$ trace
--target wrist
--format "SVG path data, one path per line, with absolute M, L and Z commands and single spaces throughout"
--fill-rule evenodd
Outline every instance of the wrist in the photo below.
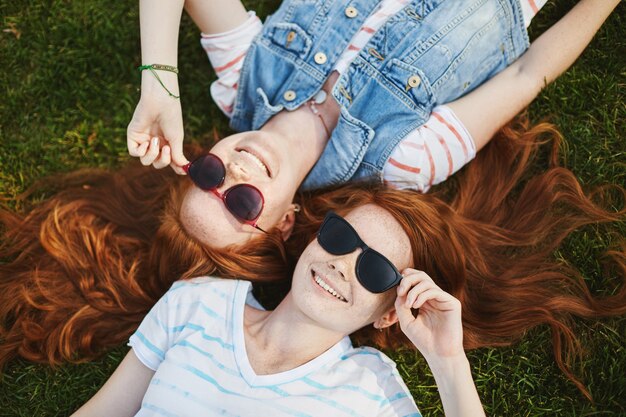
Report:
M 435 375 L 452 375 L 460 369 L 465 368 L 469 369 L 469 361 L 464 351 L 452 356 L 443 356 L 433 355 L 425 358 L 434 376 Z
M 174 95 L 179 96 L 178 74 L 172 72 L 156 70 L 155 71 L 159 78 L 158 78 L 149 70 L 142 71 L 141 86 L 141 95 L 150 97 L 151 98 L 159 97 L 169 98 L 169 95 L 164 86 Z

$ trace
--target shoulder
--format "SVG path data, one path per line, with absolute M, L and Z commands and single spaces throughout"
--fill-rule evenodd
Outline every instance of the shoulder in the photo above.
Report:
M 368 347 L 358 347 L 349 350 L 341 356 L 341 360 L 339 365 L 351 374 L 357 374 L 364 378 L 370 379 L 372 382 L 381 387 L 385 385 L 385 381 L 398 375 L 395 362 L 382 352 L 374 348 Z
M 230 308 L 238 292 L 242 291 L 246 292 L 251 284 L 249 281 L 217 278 L 205 276 L 184 280 L 176 281 L 168 291 L 164 297 L 170 309 L 181 309 L 190 312 L 201 309 L 206 311 L 208 307 L 212 310 L 220 310 L 220 316 Z
M 363 366 L 385 369 L 395 369 L 395 362 L 382 352 L 374 348 L 366 346 L 351 349 L 342 356 L 342 360 L 351 361 Z
M 175 299 L 198 300 L 208 297 L 217 296 L 220 298 L 225 298 L 232 297 L 237 290 L 242 286 L 247 288 L 250 284 L 249 281 L 218 278 L 214 277 L 204 276 L 174 282 L 166 294 L 169 299 Z
M 341 366 L 345 367 L 344 371 L 351 376 L 352 381 L 359 380 L 362 387 L 372 394 L 381 398 L 379 414 L 392 416 L 403 415 L 420 416 L 419 412 L 409 390 L 398 371 L 395 362 L 381 351 L 370 347 L 359 347 L 350 350 L 342 356 Z

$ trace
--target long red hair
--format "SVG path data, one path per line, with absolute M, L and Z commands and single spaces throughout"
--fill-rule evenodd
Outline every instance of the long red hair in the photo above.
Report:
M 236 250 L 212 250 L 197 242 L 181 226 L 178 215 L 182 195 L 189 180 L 131 165 L 117 173 L 86 169 L 41 183 L 38 190 L 55 185 L 54 195 L 20 214 L 9 210 L 0 211 L 0 223 L 6 228 L 0 247 L 0 285 L 0 366 L 17 355 L 33 361 L 55 364 L 64 361 L 90 360 L 104 350 L 126 340 L 149 309 L 176 279 L 204 275 L 245 278 L 263 283 L 288 277 L 300 252 L 311 239 L 329 208 L 341 214 L 363 204 L 376 203 L 392 213 L 410 237 L 415 267 L 425 271 L 462 302 L 466 349 L 510 344 L 536 325 L 547 324 L 552 329 L 555 358 L 564 373 L 589 395 L 567 365 L 580 349 L 569 317 L 597 317 L 626 313 L 626 289 L 622 285 L 613 296 L 594 298 L 577 270 L 554 258 L 553 253 L 573 230 L 587 224 L 622 220 L 625 211 L 610 211 L 600 199 L 609 193 L 585 194 L 573 173 L 558 166 L 559 135 L 552 125 L 541 124 L 531 128 L 523 119 L 502 129 L 475 161 L 444 186 L 426 195 L 358 184 L 300 197 L 303 208 L 286 248 L 276 232 Z M 383 348 L 394 348 L 407 342 L 397 327 L 378 333 L 367 327 L 353 336 L 359 342 L 369 341 Z M 541 143 L 552 143 L 548 169 L 533 176 L 528 171 Z M 623 246 L 610 252 L 621 280 L 626 276 L 626 254 Z
M 539 325 L 548 325 L 552 332 L 553 349 L 557 365 L 589 399 L 588 391 L 568 366 L 582 351 L 573 328 L 572 317 L 594 318 L 626 314 L 626 248 L 622 237 L 621 246 L 609 252 L 620 286 L 612 296 L 596 297 L 589 290 L 582 276 L 575 268 L 555 258 L 554 252 L 571 232 L 584 225 L 620 221 L 626 213 L 626 209 L 616 211 L 603 208 L 613 202 L 607 189 L 585 194 L 573 173 L 559 166 L 558 150 L 561 137 L 553 125 L 545 123 L 530 127 L 527 120 L 521 119 L 500 130 L 497 136 L 454 181 L 428 194 L 390 189 L 375 185 L 354 184 L 333 191 L 309 195 L 299 216 L 290 247 L 294 256 L 302 251 L 314 235 L 328 210 L 342 214 L 365 204 L 376 204 L 388 210 L 402 226 L 410 238 L 415 268 L 427 272 L 440 287 L 461 300 L 464 329 L 464 345 L 466 349 L 509 345 L 520 338 L 530 329 Z M 396 324 L 380 333 L 369 326 L 352 336 L 357 342 L 373 344 L 381 348 L 397 348 L 403 345 L 412 346 Z M 528 178 L 530 166 L 541 144 L 552 144 L 549 158 L 550 169 Z M 617 186 L 613 188 L 624 202 L 625 191 Z
M 31 361 L 56 364 L 66 361 L 89 361 L 107 349 L 122 344 L 135 329 L 147 312 L 175 280 L 205 275 L 236 277 L 248 276 L 253 280 L 268 281 L 289 278 L 290 266 L 279 233 L 272 233 L 261 241 L 235 249 L 216 250 L 207 247 L 190 236 L 181 225 L 178 214 L 185 188 L 192 184 L 187 178 L 179 177 L 167 170 L 149 171 L 137 163 L 116 172 L 93 169 L 87 169 L 47 179 L 36 185 L 28 193 L 53 192 L 53 196 L 32 207 L 25 207 L 25 214 L 0 209 L 0 225 L 4 226 L 4 234 L 0 243 L 0 258 L 7 261 L 0 265 L 0 367 L 17 355 Z

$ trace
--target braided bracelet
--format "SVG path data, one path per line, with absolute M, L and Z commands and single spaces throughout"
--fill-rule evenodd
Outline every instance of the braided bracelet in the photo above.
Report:
M 158 75 L 156 70 L 161 70 L 171 72 L 178 74 L 179 71 L 177 67 L 172 66 L 168 65 L 156 64 L 152 64 L 148 65 L 142 65 L 137 68 L 140 72 L 147 69 L 153 74 L 159 83 L 165 90 L 169 95 L 169 96 L 179 100 L 180 96 L 174 95 L 164 84 Z

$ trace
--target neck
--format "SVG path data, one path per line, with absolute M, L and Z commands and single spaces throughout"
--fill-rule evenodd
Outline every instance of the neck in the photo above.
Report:
M 256 371 L 269 374 L 293 369 L 318 357 L 341 340 L 344 335 L 319 326 L 297 309 L 293 308 L 289 294 L 275 310 L 263 314 L 249 320 L 244 320 L 247 352 L 250 360 L 255 362 Z
M 286 146 L 288 150 L 287 154 L 292 158 L 298 172 L 298 185 L 302 182 L 308 173 L 320 157 L 329 139 L 322 125 L 319 120 L 310 110 L 307 106 L 304 105 L 293 111 L 281 111 L 270 119 L 260 130 L 271 133 L 276 137 L 282 140 L 281 146 Z

